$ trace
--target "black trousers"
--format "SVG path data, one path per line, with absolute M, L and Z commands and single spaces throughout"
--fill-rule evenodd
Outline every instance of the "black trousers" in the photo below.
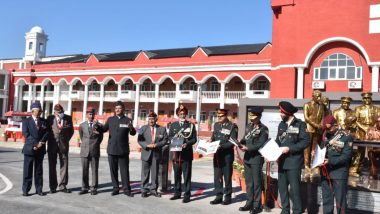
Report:
M 334 213 L 334 195 L 335 197 L 336 205 L 336 209 L 338 214 L 342 214 L 347 213 L 347 203 L 346 199 L 347 189 L 347 180 L 345 179 L 330 179 L 330 182 L 329 181 L 326 177 L 322 176 L 321 181 L 322 179 L 322 183 L 321 185 L 322 189 L 323 207 L 323 213 L 328 214 L 330 214 Z M 332 186 L 329 185 L 331 181 Z
M 40 156 L 36 156 L 24 155 L 23 176 L 23 180 L 22 189 L 23 193 L 28 193 L 30 190 L 32 186 L 33 174 L 33 167 L 34 169 L 34 179 L 36 191 L 38 193 L 42 192 L 43 184 L 43 163 L 44 155 Z
M 90 155 L 87 157 L 81 157 L 82 169 L 82 190 L 89 190 L 89 167 L 91 163 L 92 180 L 91 190 L 99 188 L 98 187 L 98 175 L 99 161 L 99 157 L 93 157 Z
M 192 165 L 192 160 L 187 160 L 189 161 L 180 161 L 182 162 L 173 161 L 174 179 L 175 196 L 176 195 L 181 195 L 182 189 L 181 181 L 182 175 L 183 173 L 184 183 L 184 197 L 190 197 L 191 195 L 191 185 Z
M 148 192 L 149 190 L 153 191 L 157 191 L 158 185 L 158 175 L 159 163 L 160 161 L 153 153 L 148 161 L 144 161 L 142 160 L 141 182 L 141 186 L 142 192 Z M 151 176 L 151 185 L 149 189 L 149 179 Z
M 68 175 L 68 162 L 69 164 L 68 155 L 68 151 L 67 153 L 63 153 L 58 150 L 56 151 L 58 152 L 48 152 L 49 168 L 49 186 L 51 190 L 56 190 L 57 186 L 58 186 L 57 177 L 56 167 L 57 163 L 57 155 L 59 156 L 60 166 L 60 174 L 59 189 L 62 189 L 66 187 L 68 183 L 69 176 Z
M 294 214 L 301 214 L 302 212 L 302 204 L 300 187 L 301 177 L 301 169 L 288 169 L 290 170 L 279 169 L 278 174 L 278 187 L 280 195 L 281 200 L 282 210 L 281 214 L 290 214 L 290 210 L 289 195 L 290 193 L 290 197 L 293 203 L 293 207 L 292 212 Z M 290 191 L 288 191 L 288 188 L 290 184 Z
M 129 156 L 127 155 L 112 155 L 108 154 L 108 159 L 113 187 L 114 189 L 118 189 L 119 187 L 118 173 L 119 169 L 119 165 L 120 165 L 120 169 L 121 179 L 122 185 L 124 192 L 130 192 L 131 190 L 130 184 L 129 167 Z
M 217 199 L 221 199 L 223 196 L 223 192 L 224 194 L 224 198 L 225 200 L 229 200 L 231 199 L 232 191 L 232 180 L 233 162 L 228 160 L 214 158 L 213 164 L 214 166 L 214 184 L 216 196 Z M 223 190 L 223 178 L 225 186 L 224 191 Z
M 261 207 L 261 202 L 262 182 L 262 171 L 263 163 L 259 164 L 249 164 L 245 163 L 244 166 L 245 180 L 247 188 L 247 200 L 246 204 L 255 208 L 256 207 Z

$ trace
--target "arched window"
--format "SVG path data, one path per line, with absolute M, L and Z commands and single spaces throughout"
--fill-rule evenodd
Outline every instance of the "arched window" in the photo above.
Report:
M 356 66 L 354 62 L 351 57 L 345 54 L 339 53 L 335 53 L 325 58 L 319 67 L 314 68 L 314 80 L 362 80 L 362 66 Z

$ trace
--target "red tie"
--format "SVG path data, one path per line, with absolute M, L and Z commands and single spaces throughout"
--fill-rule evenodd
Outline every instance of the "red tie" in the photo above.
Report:
M 155 139 L 154 132 L 154 128 L 152 125 L 151 134 L 152 138 L 152 142 L 153 144 Z

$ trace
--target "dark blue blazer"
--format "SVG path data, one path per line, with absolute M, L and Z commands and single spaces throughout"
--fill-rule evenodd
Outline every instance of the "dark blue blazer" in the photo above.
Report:
M 39 149 L 37 150 L 33 150 L 34 145 L 35 147 L 40 142 L 44 142 L 46 143 L 47 139 L 47 124 L 45 119 L 41 118 L 39 119 L 40 121 L 40 128 L 38 129 L 32 116 L 27 118 L 22 121 L 22 131 L 23 135 L 25 138 L 25 143 L 23 149 L 23 153 L 26 155 L 44 155 L 46 152 L 46 144 L 44 145 Z

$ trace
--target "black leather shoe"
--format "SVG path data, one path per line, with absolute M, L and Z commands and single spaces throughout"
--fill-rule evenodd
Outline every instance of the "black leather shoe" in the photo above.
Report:
M 152 195 L 156 197 L 161 197 L 161 194 L 156 191 L 151 191 L 151 195 Z
M 142 198 L 147 198 L 148 196 L 147 192 L 142 192 L 141 195 Z
M 244 207 L 239 207 L 239 211 L 250 211 L 252 208 L 252 206 L 245 204 L 247 205 L 242 206 Z
M 174 196 L 169 199 L 171 200 L 176 200 L 181 198 L 181 195 L 174 195 Z
M 184 197 L 183 201 L 181 202 L 185 203 L 189 203 L 190 201 L 190 197 Z
M 47 194 L 43 192 L 37 192 L 39 193 L 35 193 L 38 194 L 40 196 L 45 196 Z
M 24 192 L 22 195 L 28 197 L 26 196 L 31 196 L 29 194 Z
M 257 214 L 262 212 L 262 208 L 260 207 L 255 207 L 257 208 L 253 208 L 250 212 L 250 214 Z
M 56 189 L 50 189 L 50 193 L 53 194 L 57 192 Z
M 91 190 L 91 195 L 97 195 L 97 193 L 98 193 L 96 189 L 92 189 L 94 190 Z
M 66 187 L 62 189 L 59 191 L 66 193 L 71 193 L 71 190 L 66 188 Z
M 222 205 L 227 205 L 231 204 L 231 199 L 225 199 L 222 203 Z
M 88 190 L 81 190 L 78 194 L 81 195 L 89 193 L 88 192 Z
M 124 191 L 124 195 L 125 195 L 129 197 L 133 197 L 134 196 L 133 193 L 132 193 L 129 191 L 125 192 Z
M 118 195 L 119 194 L 119 190 L 118 189 L 114 189 L 111 194 L 113 196 Z
M 211 202 L 209 203 L 213 205 L 220 204 L 223 202 L 222 199 L 216 199 L 218 198 L 214 199 L 213 201 L 209 201 Z

